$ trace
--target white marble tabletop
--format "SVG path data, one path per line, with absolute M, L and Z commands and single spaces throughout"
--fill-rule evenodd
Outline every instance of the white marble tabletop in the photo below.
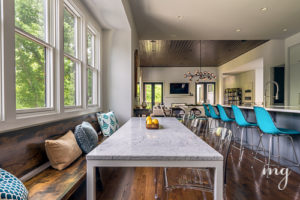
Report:
M 111 136 L 87 155 L 87 160 L 142 160 L 185 161 L 223 161 L 223 156 L 211 147 L 182 124 L 175 118 L 158 118 L 160 123 L 161 128 L 157 130 L 150 130 L 145 128 L 145 118 L 131 118 L 130 120 Z

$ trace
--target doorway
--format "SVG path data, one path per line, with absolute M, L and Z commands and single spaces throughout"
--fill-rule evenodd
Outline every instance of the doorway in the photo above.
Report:
M 163 83 L 159 83 L 155 82 L 156 83 L 146 82 L 148 83 L 144 83 L 144 101 L 146 102 L 147 106 L 146 108 L 148 109 L 152 109 L 154 107 L 152 106 L 163 104 Z
M 195 98 L 196 104 L 200 104 L 200 105 L 204 103 L 215 104 L 215 82 L 204 82 L 200 83 L 196 83 L 195 88 Z

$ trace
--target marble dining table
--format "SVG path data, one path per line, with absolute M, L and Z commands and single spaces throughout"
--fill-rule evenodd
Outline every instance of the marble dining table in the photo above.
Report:
M 219 200 L 223 199 L 223 156 L 182 124 L 175 118 L 159 118 L 160 129 L 146 129 L 146 118 L 133 117 L 120 128 L 111 136 L 93 150 L 86 156 L 87 162 L 87 200 L 96 200 L 96 190 L 95 185 L 96 181 L 95 172 L 96 167 L 183 167 L 206 168 L 214 168 L 214 199 Z

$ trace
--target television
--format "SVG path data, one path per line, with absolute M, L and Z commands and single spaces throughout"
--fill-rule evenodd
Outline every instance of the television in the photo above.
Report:
M 189 94 L 189 83 L 170 83 L 170 94 Z

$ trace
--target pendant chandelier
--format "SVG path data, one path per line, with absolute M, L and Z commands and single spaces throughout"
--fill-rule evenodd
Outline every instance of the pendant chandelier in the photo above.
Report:
M 200 63 L 199 70 L 196 70 L 194 74 L 190 72 L 184 73 L 184 78 L 188 78 L 190 82 L 195 78 L 195 79 L 197 78 L 196 82 L 200 82 L 202 80 L 209 80 L 216 79 L 216 77 L 213 73 L 205 71 L 203 73 L 201 70 L 201 63 L 202 59 L 201 58 L 202 56 L 201 52 L 202 54 L 201 49 L 202 51 L 201 44 L 201 39 L 200 41 L 200 46 L 199 44 L 200 52 Z

